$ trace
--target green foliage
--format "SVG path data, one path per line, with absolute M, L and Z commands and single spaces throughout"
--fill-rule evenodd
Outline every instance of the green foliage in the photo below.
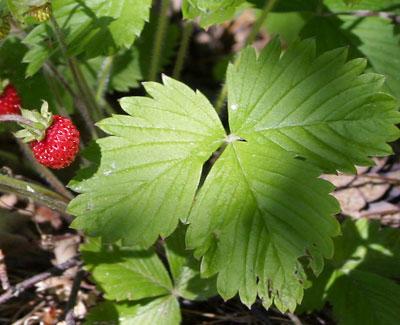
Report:
M 47 83 L 42 74 L 38 74 L 31 78 L 25 79 L 25 72 L 26 66 L 20 62 L 27 51 L 27 49 L 17 38 L 10 37 L 1 44 L 0 49 L 0 80 L 8 79 L 14 84 L 21 96 L 23 107 L 27 109 L 39 108 L 44 100 L 50 103 L 51 107 L 54 102 L 53 95 L 48 88 L 43 86 Z
M 132 0 L 118 0 L 104 1 L 92 0 L 83 2 L 78 0 L 54 0 L 52 4 L 54 16 L 66 37 L 66 43 L 69 53 L 73 55 L 84 54 L 86 58 L 96 57 L 103 54 L 108 55 L 114 54 L 119 48 L 129 48 L 140 33 L 149 17 L 151 0 L 138 1 Z M 41 67 L 45 60 L 60 52 L 60 48 L 52 46 L 55 41 L 54 32 L 49 22 L 40 25 L 33 29 L 25 39 L 25 43 L 31 48 L 25 57 L 25 62 L 29 63 L 27 74 L 29 76 L 34 74 Z
M 337 170 L 354 172 L 354 165 L 371 165 L 370 156 L 391 154 L 391 148 L 384 142 L 397 140 L 400 132 L 394 124 L 398 122 L 397 102 L 390 96 L 380 92 L 385 79 L 380 75 L 370 73 L 362 74 L 367 64 L 364 59 L 357 59 L 346 62 L 347 52 L 345 48 L 336 49 L 315 57 L 315 45 L 313 41 L 307 40 L 293 45 L 282 57 L 279 42 L 273 42 L 256 58 L 255 50 L 249 49 L 245 50 L 240 57 L 240 64 L 236 67 L 231 65 L 227 74 L 229 90 L 230 130 L 243 138 L 254 138 L 265 145 L 274 143 L 287 151 L 294 152 L 310 161 L 324 171 L 333 172 Z
M 367 62 L 361 59 L 346 62 L 347 50 L 337 49 L 317 56 L 314 42 L 309 40 L 297 43 L 283 53 L 276 39 L 258 55 L 249 47 L 242 52 L 236 65 L 229 65 L 227 81 L 230 136 L 226 135 L 211 105 L 201 93 L 194 92 L 180 82 L 164 77 L 164 85 L 146 82 L 145 87 L 150 97 L 129 97 L 121 101 L 122 108 L 130 115 L 116 115 L 98 124 L 110 136 L 97 141 L 101 151 L 101 160 L 96 170 L 71 182 L 71 188 L 81 193 L 69 206 L 69 212 L 77 216 L 73 227 L 85 230 L 91 235 L 101 236 L 107 241 L 116 241 L 149 247 L 159 235 L 166 237 L 174 231 L 179 219 L 190 224 L 186 240 L 189 249 L 194 249 L 196 257 L 202 259 L 202 274 L 208 277 L 218 273 L 217 289 L 226 300 L 238 292 L 243 302 L 250 306 L 259 294 L 267 308 L 273 303 L 282 311 L 293 310 L 302 298 L 306 271 L 310 267 L 316 275 L 322 271 L 324 258 L 333 256 L 332 238 L 340 233 L 338 224 L 332 216 L 338 211 L 338 203 L 328 194 L 334 188 L 318 177 L 322 171 L 354 171 L 354 164 L 371 165 L 370 156 L 391 154 L 391 148 L 384 142 L 396 140 L 400 133 L 394 125 L 400 121 L 395 99 L 381 92 L 384 78 L 375 74 L 363 74 Z M 221 145 L 223 151 L 197 194 L 203 165 Z
M 335 11 L 358 10 L 386 11 L 388 11 L 396 9 L 400 9 L 400 4 L 398 0 L 324 0 L 324 3 L 330 10 Z
M 112 136 L 99 140 L 102 158 L 100 166 L 92 178 L 70 186 L 75 190 L 86 193 L 72 202 L 69 208 L 70 212 L 78 216 L 73 223 L 74 227 L 83 228 L 93 235 L 101 235 L 108 241 L 123 238 L 124 242 L 148 246 L 152 244 L 160 234 L 165 237 L 171 234 L 177 226 L 179 219 L 186 220 L 200 179 L 203 165 L 224 140 L 225 136 L 222 125 L 208 100 L 203 95 L 172 79 L 164 77 L 164 85 L 153 83 L 144 83 L 147 92 L 154 98 L 138 97 L 125 98 L 121 102 L 121 106 L 130 116 L 116 115 L 99 123 L 100 128 Z M 85 217 L 80 213 L 85 210 Z
M 137 41 L 133 47 L 116 57 L 113 66 L 110 82 L 110 90 L 127 91 L 131 88 L 139 86 L 139 82 L 146 79 L 149 75 L 150 61 L 152 57 L 154 39 L 156 31 L 156 17 L 150 19 L 150 21 L 143 30 L 141 38 Z M 169 24 L 166 36 L 165 45 L 163 49 L 163 54 L 158 71 L 162 71 L 162 68 L 169 64 L 176 48 L 179 35 L 179 31 L 176 25 L 172 24 Z
M 203 27 L 207 27 L 214 24 L 220 23 L 233 17 L 238 7 L 243 4 L 247 0 L 222 0 L 218 1 L 210 0 L 183 0 L 182 9 L 184 18 L 188 19 L 192 19 L 199 18 L 200 25 Z
M 88 318 L 89 324 L 99 321 L 119 321 L 123 324 L 178 324 L 181 318 L 180 314 L 178 298 L 203 300 L 215 294 L 214 281 L 199 279 L 199 263 L 191 256 L 189 252 L 184 250 L 184 229 L 180 229 L 168 239 L 164 246 L 171 276 L 153 249 L 147 250 L 131 247 L 124 247 L 120 245 L 101 245 L 99 239 L 92 239 L 81 248 L 86 267 L 91 273 L 95 281 L 105 291 L 105 298 L 109 300 L 93 309 Z
M 306 290 L 304 303 L 299 309 L 303 311 L 309 311 L 323 308 L 324 302 L 328 302 L 333 306 L 333 310 L 340 323 L 345 325 L 368 324 L 398 324 L 400 320 L 400 303 L 398 298 L 400 294 L 400 286 L 393 279 L 397 279 L 400 275 L 400 231 L 396 229 L 381 229 L 378 223 L 369 221 L 364 218 L 356 222 L 347 219 L 343 225 L 343 236 L 335 239 L 335 255 L 332 261 L 327 266 L 322 275 L 314 280 L 310 289 Z
M 304 38 L 315 36 L 317 39 L 318 51 L 323 52 L 337 47 L 350 45 L 350 52 L 352 57 L 356 57 L 361 55 L 367 57 L 370 65 L 375 72 L 385 75 L 388 89 L 398 98 L 400 98 L 400 78 L 398 72 L 400 69 L 400 60 L 394 59 L 400 56 L 400 35 L 396 34 L 394 26 L 387 20 L 376 17 L 369 17 L 361 18 L 349 16 L 316 17 L 310 20 L 301 33 Z
M 153 44 L 156 28 L 155 19 L 151 19 L 150 23 L 147 24 L 143 30 L 141 39 L 140 37 L 131 48 L 119 51 L 116 55 L 109 57 L 101 56 L 85 61 L 82 67 L 88 81 L 95 87 L 99 82 L 99 71 L 102 71 L 109 60 L 112 60 L 111 67 L 109 74 L 108 91 L 111 92 L 115 91 L 126 92 L 133 88 L 139 87 L 141 81 L 145 80 L 149 73 L 150 62 L 152 57 Z M 179 36 L 179 31 L 176 25 L 169 24 L 166 39 L 166 44 L 163 50 L 163 56 L 158 71 L 162 71 L 162 68 L 171 63 Z M 73 78 L 67 70 L 65 73 L 69 75 L 69 80 Z
M 91 310 L 85 323 L 89 325 L 91 324 L 96 325 L 105 323 L 110 324 L 130 325 L 134 324 L 147 325 L 176 325 L 180 323 L 181 319 L 178 302 L 171 296 L 164 296 L 153 300 L 148 303 L 144 302 L 130 303 L 126 302 L 122 303 L 106 302 L 100 304 Z

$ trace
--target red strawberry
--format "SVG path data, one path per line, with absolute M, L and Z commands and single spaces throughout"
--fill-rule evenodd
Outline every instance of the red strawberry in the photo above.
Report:
M 0 115 L 11 114 L 21 114 L 20 108 L 21 104 L 21 101 L 19 96 L 14 86 L 10 84 L 8 84 L 0 96 Z
M 67 118 L 58 115 L 54 115 L 52 125 L 46 130 L 45 137 L 40 141 L 36 140 L 30 143 L 33 152 L 36 159 L 42 164 L 53 169 L 61 169 L 70 165 L 74 160 L 79 150 L 80 134 L 78 130 L 71 120 Z

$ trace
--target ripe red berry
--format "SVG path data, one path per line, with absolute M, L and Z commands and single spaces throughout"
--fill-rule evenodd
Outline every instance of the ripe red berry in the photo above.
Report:
M 5 87 L 5 88 L 3 92 L 0 96 L 0 115 L 11 114 L 20 114 L 21 112 L 20 110 L 21 102 L 20 98 L 14 86 L 10 84 Z
M 40 141 L 34 141 L 30 143 L 33 152 L 36 159 L 42 164 L 53 169 L 61 169 L 70 165 L 74 160 L 79 150 L 80 134 L 78 130 L 71 120 L 67 118 L 58 115 L 54 115 L 52 124 L 46 131 L 44 139 Z

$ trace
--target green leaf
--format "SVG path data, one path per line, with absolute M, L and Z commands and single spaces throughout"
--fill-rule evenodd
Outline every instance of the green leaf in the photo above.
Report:
M 347 52 L 345 48 L 329 51 L 316 58 L 314 41 L 308 40 L 295 44 L 281 56 L 279 41 L 275 40 L 257 57 L 254 49 L 248 48 L 241 54 L 239 67 L 230 66 L 227 76 L 229 93 L 230 127 L 233 133 L 245 139 L 251 137 L 267 144 L 273 142 L 283 149 L 298 154 L 325 171 L 333 172 L 337 170 L 354 172 L 354 165 L 371 165 L 370 156 L 389 155 L 393 150 L 384 142 L 393 141 L 399 137 L 399 131 L 394 124 L 400 121 L 396 108 L 397 102 L 390 96 L 380 92 L 385 79 L 379 74 L 362 74 L 367 62 L 361 58 L 346 62 Z
M 230 19 L 234 16 L 239 6 L 243 4 L 247 0 L 221 0 L 217 1 L 211 0 L 183 0 L 182 9 L 184 18 L 189 19 L 194 19 L 199 17 L 201 27 L 207 27 L 211 25 L 220 23 Z
M 352 57 L 364 56 L 368 58 L 370 65 L 375 72 L 382 74 L 386 76 L 386 84 L 391 93 L 400 99 L 400 79 L 399 75 L 400 67 L 400 60 L 394 59 L 400 56 L 400 35 L 396 34 L 395 28 L 390 21 L 376 17 L 366 17 L 362 18 L 349 16 L 333 17 L 316 17 L 309 21 L 302 32 L 302 36 L 306 38 L 312 36 L 316 36 L 317 40 L 318 52 L 321 53 L 339 46 L 346 46 L 350 45 L 350 53 Z
M 46 86 L 46 81 L 42 74 L 37 74 L 36 76 L 29 78 L 25 78 L 25 72 L 26 66 L 20 62 L 27 51 L 27 49 L 18 39 L 11 37 L 4 41 L 0 47 L 0 80 L 9 79 L 11 82 L 17 89 L 22 99 L 22 106 L 27 109 L 39 109 L 43 100 L 44 100 L 50 103 L 50 107 L 54 107 L 54 95 Z
M 154 39 L 157 28 L 157 24 L 156 14 L 153 13 L 149 23 L 147 23 L 142 33 L 142 37 L 138 39 L 133 47 L 116 57 L 113 64 L 110 81 L 110 89 L 120 91 L 127 91 L 131 88 L 139 86 L 139 82 L 147 78 L 149 71 L 150 64 L 154 43 Z M 163 48 L 163 53 L 158 71 L 162 71 L 162 68 L 170 63 L 175 52 L 175 50 L 179 36 L 179 30 L 175 24 L 169 24 Z
M 400 4 L 399 4 L 398 0 L 324 0 L 324 3 L 330 10 L 338 12 L 343 11 L 365 10 L 376 11 L 389 11 L 400 8 Z
M 336 221 L 330 216 L 338 211 L 337 203 L 328 193 L 333 189 L 328 183 L 318 179 L 319 171 L 304 162 L 294 159 L 292 155 L 271 144 L 267 149 L 251 138 L 247 143 L 235 142 L 228 147 L 214 166 L 196 200 L 189 219 L 190 225 L 187 237 L 188 248 L 196 248 L 196 256 L 205 255 L 202 265 L 202 272 L 206 275 L 211 275 L 219 271 L 217 284 L 218 290 L 224 299 L 232 298 L 238 290 L 242 301 L 249 306 L 254 302 L 258 293 L 267 308 L 273 303 L 281 310 L 293 310 L 302 298 L 302 283 L 304 279 L 304 272 L 298 258 L 305 255 L 305 250 L 310 249 L 310 258 L 332 257 L 333 245 L 331 238 L 339 233 Z M 296 193 L 296 197 L 289 194 Z
M 214 280 L 199 279 L 199 262 L 194 259 L 190 252 L 184 250 L 184 231 L 183 226 L 169 238 L 165 247 L 168 265 L 171 272 L 171 279 L 166 268 L 153 249 L 144 250 L 137 247 L 124 247 L 119 244 L 101 244 L 99 239 L 90 238 L 81 248 L 82 256 L 85 262 L 85 267 L 91 274 L 95 281 L 105 293 L 105 297 L 110 300 L 117 300 L 119 303 L 108 301 L 93 309 L 88 316 L 88 323 L 92 324 L 98 321 L 118 321 L 122 324 L 180 324 L 180 314 L 178 298 L 191 299 L 205 299 L 215 294 Z
M 91 0 L 83 2 L 78 0 L 54 0 L 52 4 L 54 17 L 62 28 L 69 54 L 74 55 L 84 53 L 87 59 L 101 55 L 110 55 L 116 53 L 119 48 L 129 48 L 140 33 L 149 17 L 150 12 L 151 0 L 138 1 L 132 0 L 115 0 L 107 1 Z M 42 65 L 46 59 L 61 52 L 56 44 L 57 40 L 52 29 L 49 24 L 40 24 L 29 33 L 24 42 L 31 48 L 23 61 L 29 63 L 27 75 L 33 75 Z
M 179 304 L 176 299 L 170 296 L 165 296 L 156 299 L 146 304 L 145 302 L 129 303 L 122 303 L 106 302 L 99 305 L 94 308 L 89 312 L 85 324 L 89 325 L 91 324 L 95 325 L 102 324 L 111 324 L 130 325 L 134 324 L 147 325 L 178 325 L 181 321 L 181 317 L 179 309 Z
M 108 27 L 115 43 L 119 47 L 124 47 L 129 48 L 140 34 L 144 26 L 145 21 L 147 21 L 149 17 L 149 10 L 152 0 L 143 0 L 139 1 L 135 0 L 112 0 L 106 2 L 98 11 L 98 16 L 111 17 L 114 19 Z M 88 4 L 90 7 L 90 1 L 86 1 Z M 91 1 L 95 3 L 99 1 Z
M 308 13 L 290 12 L 282 12 L 277 13 L 270 13 L 267 18 L 264 25 L 266 28 L 267 32 L 275 35 L 279 35 L 282 40 L 287 44 L 290 44 L 296 41 L 300 38 L 300 33 L 304 26 L 306 25 L 307 21 L 311 19 L 312 15 Z
M 320 4 L 320 0 L 306 0 L 308 1 L 300 0 L 280 0 L 276 2 L 276 3 L 273 9 L 277 12 L 315 12 Z M 263 8 L 268 0 L 246 0 L 250 3 L 259 8 Z M 338 0 L 333 0 L 336 1 Z
M 389 11 L 399 9 L 400 7 L 398 0 L 321 0 L 279 0 L 274 7 L 274 11 L 281 12 L 317 12 L 322 8 L 335 12 L 363 10 L 378 11 Z M 267 0 L 246 0 L 250 3 L 260 8 L 262 8 Z
M 333 304 L 333 311 L 341 324 L 346 325 L 371 324 L 377 325 L 398 324 L 400 321 L 400 303 L 399 299 L 400 293 L 400 286 L 394 282 L 378 275 L 363 271 L 353 270 L 350 274 L 339 277 L 331 287 L 328 294 L 329 296 L 328 300 Z
M 341 324 L 349 325 L 364 324 L 398 324 L 400 320 L 400 303 L 398 298 L 400 294 L 400 286 L 390 279 L 397 279 L 400 275 L 400 229 L 389 228 L 381 229 L 379 223 L 361 219 L 355 222 L 347 218 L 342 226 L 343 236 L 335 239 L 335 255 L 321 276 L 313 280 L 311 288 L 306 290 L 304 301 L 298 312 L 321 309 L 326 302 L 331 303 L 335 315 L 339 320 Z
M 167 295 L 172 289 L 172 284 L 168 274 L 163 265 L 153 250 L 134 249 L 108 245 L 109 247 L 104 246 L 97 240 L 92 239 L 82 247 L 81 251 L 85 261 L 86 269 L 91 272 L 96 281 L 102 288 L 105 292 L 107 299 L 115 300 L 119 301 L 124 300 L 139 300 L 144 298 L 155 297 L 162 295 Z
M 329 194 L 334 187 L 318 178 L 322 171 L 355 170 L 354 164 L 370 164 L 370 155 L 387 155 L 391 150 L 385 142 L 396 139 L 400 133 L 394 124 L 400 121 L 395 99 L 381 92 L 384 77 L 374 74 L 364 74 L 365 60 L 346 61 L 346 50 L 339 49 L 316 56 L 314 41 L 297 42 L 283 54 L 276 39 L 257 56 L 253 48 L 244 49 L 236 64 L 228 68 L 228 102 L 230 135 L 226 137 L 220 121 L 204 96 L 169 78 L 164 78 L 164 85 L 149 82 L 145 87 L 151 98 L 134 97 L 123 99 L 122 106 L 129 116 L 117 115 L 100 123 L 101 128 L 111 136 L 98 140 L 101 151 L 101 162 L 92 177 L 76 179 L 70 186 L 81 194 L 69 205 L 69 212 L 77 216 L 73 227 L 86 230 L 89 234 L 102 236 L 106 240 L 150 246 L 160 234 L 163 238 L 172 233 L 180 219 L 190 223 L 186 239 L 188 248 L 194 249 L 197 258 L 201 258 L 202 276 L 209 277 L 218 273 L 217 290 L 226 300 L 238 292 L 243 302 L 250 306 L 259 294 L 267 308 L 273 303 L 282 311 L 293 310 L 302 298 L 306 269 L 311 268 L 316 275 L 322 271 L 324 259 L 333 255 L 332 237 L 339 234 L 338 222 L 331 216 L 338 211 L 338 204 Z M 203 165 L 223 143 L 222 151 L 198 192 Z M 177 272 L 173 262 L 172 272 Z
M 214 278 L 210 279 L 202 279 L 200 276 L 200 269 L 199 262 L 195 260 L 190 251 L 185 249 L 185 233 L 183 227 L 179 227 L 167 240 L 166 245 L 166 252 L 171 273 L 174 280 L 174 288 L 175 294 L 189 300 L 205 300 L 212 296 L 217 295 Z
M 159 235 L 165 237 L 172 233 L 178 223 L 179 218 L 186 219 L 199 183 L 203 164 L 223 142 L 225 134 L 217 115 L 208 101 L 203 95 L 172 79 L 164 77 L 164 85 L 153 83 L 145 83 L 145 89 L 154 98 L 138 97 L 125 98 L 120 102 L 123 108 L 130 116 L 116 115 L 99 123 L 100 128 L 112 136 L 98 141 L 102 157 L 101 164 L 92 178 L 73 186 L 74 190 L 85 193 L 71 202 L 68 210 L 79 217 L 73 223 L 74 227 L 84 229 L 93 235 L 102 236 L 107 240 L 116 240 L 122 238 L 125 243 L 137 244 L 148 246 L 152 244 Z

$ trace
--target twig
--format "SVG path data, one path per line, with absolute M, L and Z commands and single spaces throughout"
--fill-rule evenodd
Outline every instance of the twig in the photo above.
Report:
M 75 256 L 69 260 L 57 266 L 53 267 L 47 271 L 34 276 L 23 281 L 7 290 L 5 293 L 0 296 L 0 305 L 5 303 L 14 297 L 18 297 L 20 295 L 28 289 L 33 287 L 36 284 L 49 278 L 53 276 L 59 276 L 67 270 L 75 266 L 79 266 L 83 263 Z
M 179 80 L 181 75 L 181 71 L 182 71 L 189 46 L 190 41 L 194 26 L 192 22 L 186 22 L 183 29 L 181 42 L 177 57 L 176 62 L 173 73 L 173 78 Z
M 298 316 L 294 315 L 296 314 L 290 313 L 285 314 L 288 316 L 293 323 L 295 325 L 302 325 L 302 323 Z
M 394 184 L 400 184 L 400 179 L 395 178 L 377 174 L 360 174 L 362 175 L 358 175 L 357 178 L 364 178 L 375 179 L 383 181 Z
M 4 259 L 4 255 L 1 249 L 0 250 L 0 280 L 3 290 L 8 290 L 10 287 L 10 285 L 8 277 L 6 265 Z
M 160 64 L 162 48 L 166 32 L 168 25 L 168 12 L 170 0 L 161 0 L 161 6 L 160 11 L 158 15 L 159 19 L 153 47 L 153 54 L 149 70 L 149 75 L 148 77 L 149 81 L 154 81 L 157 79 L 157 75 Z
M 35 159 L 31 150 L 27 144 L 23 143 L 20 139 L 16 139 L 17 142 L 26 158 L 28 159 L 34 169 L 43 179 L 47 181 L 52 188 L 57 192 L 66 198 L 70 200 L 74 199 L 74 195 L 66 189 L 65 185 L 55 176 L 55 174 L 46 167 L 41 164 Z
M 365 217 L 378 216 L 382 216 L 396 214 L 400 212 L 400 207 L 392 207 L 394 208 L 378 211 L 368 211 L 362 212 L 360 213 L 360 217 Z
M 12 322 L 12 325 L 21 325 L 32 324 L 31 320 L 32 321 L 34 320 L 37 321 L 40 325 L 40 318 L 39 320 L 38 316 L 31 316 L 33 315 L 38 311 L 44 307 L 45 307 L 46 303 L 46 301 L 42 301 L 36 305 L 32 310 L 30 310 L 28 314 L 22 317 L 22 318 Z
M 13 193 L 20 197 L 33 199 L 35 201 L 47 206 L 52 209 L 57 211 L 65 215 L 68 202 L 68 200 L 62 196 L 42 186 L 24 181 L 20 180 L 4 175 L 0 175 L 0 191 L 9 193 Z
M 74 325 L 76 324 L 75 320 L 74 309 L 78 295 L 81 283 L 85 274 L 83 270 L 80 270 L 76 275 L 69 298 L 66 309 L 66 313 L 65 320 L 66 325 Z

